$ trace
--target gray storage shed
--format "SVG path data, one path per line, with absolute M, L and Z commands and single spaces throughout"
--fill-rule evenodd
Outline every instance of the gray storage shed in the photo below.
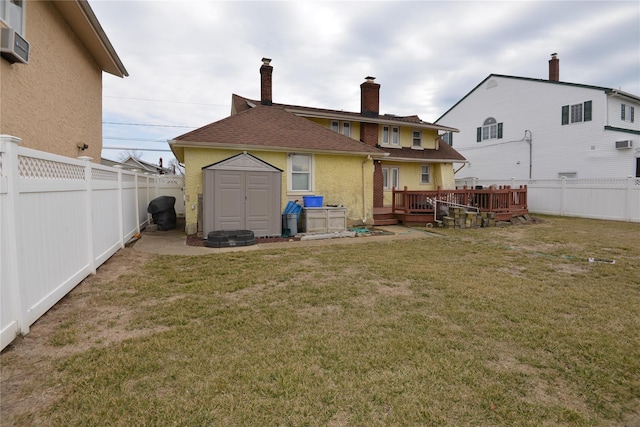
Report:
M 280 236 L 282 231 L 281 216 L 281 198 L 282 170 L 271 165 L 248 153 L 244 152 L 219 162 L 203 167 L 203 235 L 207 236 L 209 232 L 223 230 L 252 230 L 256 237 Z

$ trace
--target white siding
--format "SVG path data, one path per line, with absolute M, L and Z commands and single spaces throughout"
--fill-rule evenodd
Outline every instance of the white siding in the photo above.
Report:
M 471 162 L 457 174 L 457 178 L 469 176 L 484 179 L 528 179 L 531 162 L 531 179 L 557 179 L 560 173 L 576 173 L 578 178 L 609 177 L 624 177 L 635 175 L 636 159 L 639 154 L 640 138 L 633 133 L 605 130 L 605 126 L 618 127 L 637 131 L 640 127 L 637 104 L 616 96 L 608 96 L 603 89 L 535 80 L 496 76 L 491 76 L 441 118 L 437 123 L 460 129 L 460 133 L 454 135 L 452 146 Z M 562 105 L 581 104 L 592 100 L 592 121 L 561 125 Z M 476 130 L 489 117 L 494 117 L 498 123 L 503 123 L 503 138 L 476 142 Z M 620 121 L 620 106 L 622 102 L 635 106 L 636 116 L 634 123 Z M 634 139 L 634 148 L 629 150 L 616 150 L 614 141 Z M 531 137 L 531 148 L 525 138 L 525 130 Z

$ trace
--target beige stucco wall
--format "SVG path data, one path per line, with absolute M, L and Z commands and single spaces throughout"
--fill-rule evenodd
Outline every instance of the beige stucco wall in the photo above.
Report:
M 361 223 L 364 218 L 371 223 L 373 210 L 373 165 L 372 160 L 359 156 L 346 156 L 322 154 L 314 154 L 312 159 L 313 177 L 313 191 L 308 193 L 292 192 L 288 191 L 287 152 L 251 151 L 250 154 L 282 170 L 282 196 L 281 205 L 283 210 L 286 206 L 287 202 L 297 200 L 302 204 L 302 196 L 311 194 L 324 196 L 324 204 L 343 205 L 346 209 L 347 218 L 349 225 Z M 185 148 L 185 197 L 187 230 L 197 224 L 198 210 L 198 194 L 202 194 L 202 168 L 211 164 L 224 160 L 242 152 L 237 150 L 197 148 Z
M 102 71 L 93 58 L 50 2 L 38 1 L 26 1 L 26 23 L 24 36 L 30 43 L 30 64 L 12 64 L 0 58 L 0 133 L 16 136 L 22 139 L 21 146 L 72 157 L 89 156 L 99 163 L 102 149 Z M 79 151 L 77 145 L 83 143 L 90 147 L 84 151 Z

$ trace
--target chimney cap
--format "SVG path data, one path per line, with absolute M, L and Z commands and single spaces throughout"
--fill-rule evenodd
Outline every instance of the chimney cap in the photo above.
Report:
M 551 57 L 555 59 L 557 57 L 558 53 L 553 53 L 552 52 Z
M 368 76 L 364 78 L 366 79 L 365 80 L 368 82 L 374 82 L 375 78 L 376 77 Z
M 262 58 L 263 65 L 264 65 L 268 66 L 272 60 L 273 59 L 268 58 L 264 57 L 266 58 Z

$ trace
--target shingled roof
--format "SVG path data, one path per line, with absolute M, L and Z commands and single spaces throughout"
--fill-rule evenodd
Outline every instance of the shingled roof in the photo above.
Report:
M 169 143 L 173 152 L 180 161 L 184 161 L 184 146 L 196 147 L 229 148 L 246 150 L 257 149 L 276 151 L 288 151 L 297 150 L 309 152 L 321 152 L 339 154 L 346 154 L 379 157 L 384 157 L 389 155 L 381 150 L 333 131 L 316 123 L 288 112 L 280 105 L 265 106 L 257 104 L 226 118 L 177 137 Z
M 380 147 L 381 150 L 389 154 L 389 156 L 385 160 L 414 161 L 426 162 L 425 161 L 437 163 L 466 162 L 467 159 L 446 143 L 442 142 L 439 145 L 438 149 L 424 149 L 420 150 L 407 147 L 397 148 L 392 148 Z

